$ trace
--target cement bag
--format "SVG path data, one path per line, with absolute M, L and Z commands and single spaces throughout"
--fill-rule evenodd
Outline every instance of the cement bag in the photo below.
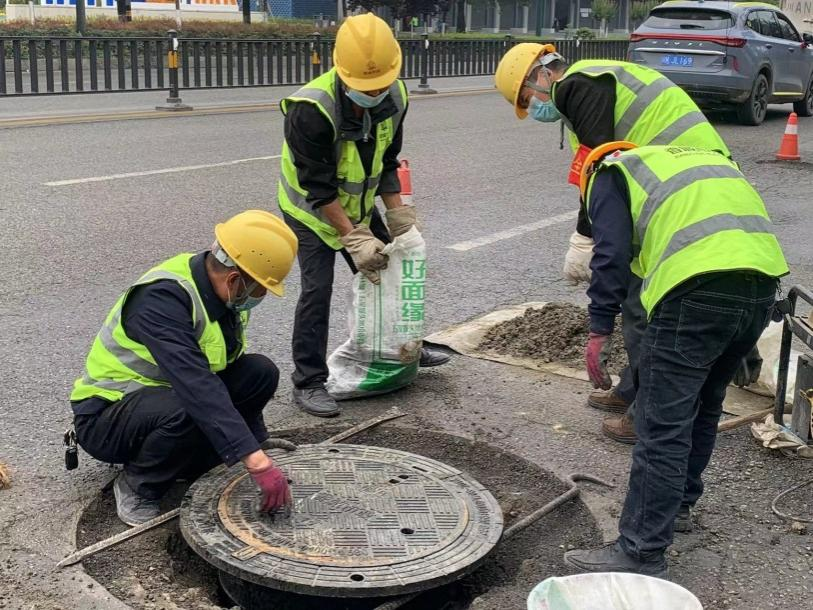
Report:
M 783 323 L 779 322 L 771 322 L 763 332 L 757 344 L 760 355 L 764 359 L 758 381 L 758 384 L 766 388 L 770 394 L 775 396 L 776 394 Z M 786 393 L 786 403 L 793 403 L 798 358 L 801 353 L 791 348 L 790 354 Z
M 686 589 L 668 581 L 646 576 L 624 573 L 588 573 L 562 577 L 551 577 L 536 586 L 531 592 L 527 602 L 527 610 L 702 610 L 702 606 L 696 597 Z
M 411 383 L 417 374 L 424 327 L 424 291 L 426 275 L 425 242 L 415 226 L 383 249 L 389 258 L 387 269 L 382 271 L 380 285 L 374 285 L 359 272 L 353 279 L 349 319 L 350 338 L 328 357 L 329 376 L 326 386 L 329 393 L 338 400 L 369 396 L 394 391 Z

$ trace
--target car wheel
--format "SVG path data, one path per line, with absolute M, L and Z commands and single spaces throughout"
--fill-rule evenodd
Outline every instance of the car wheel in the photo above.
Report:
M 738 109 L 738 118 L 742 124 L 755 126 L 761 124 L 764 120 L 767 113 L 768 97 L 768 81 L 765 75 L 760 73 L 756 78 L 750 95 L 747 101 L 742 104 Z
M 808 117 L 813 116 L 813 76 L 812 74 L 809 82 L 805 98 L 797 102 L 794 102 L 794 111 L 800 116 Z

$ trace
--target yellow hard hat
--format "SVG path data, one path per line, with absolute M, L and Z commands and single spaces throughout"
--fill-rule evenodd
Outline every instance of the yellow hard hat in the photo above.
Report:
M 284 296 L 283 281 L 291 269 L 298 250 L 298 238 L 282 219 L 266 211 L 256 210 L 246 210 L 215 226 L 215 233 L 220 252 L 215 252 L 216 257 L 225 265 L 238 267 L 265 288 L 277 296 Z
M 518 105 L 519 95 L 532 68 L 539 58 L 550 53 L 556 53 L 555 46 L 551 44 L 529 43 L 521 43 L 514 46 L 505 53 L 498 66 L 495 75 L 495 85 L 509 103 L 514 106 L 517 117 L 521 119 L 527 118 L 528 111 Z M 557 59 L 562 57 L 557 54 Z
M 401 48 L 387 24 L 373 13 L 348 17 L 337 31 L 333 56 L 333 62 L 340 78 L 349 88 L 364 92 L 388 88 L 398 77 L 402 63 L 402 55 Z
M 631 150 L 638 146 L 630 141 L 614 141 L 599 145 L 591 150 L 585 158 L 581 168 L 580 177 L 580 192 L 583 202 L 585 198 L 589 181 L 595 170 L 594 165 L 611 153 L 618 151 Z

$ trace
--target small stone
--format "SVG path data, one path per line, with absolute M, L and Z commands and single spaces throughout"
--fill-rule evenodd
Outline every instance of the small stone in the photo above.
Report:
M 807 533 L 807 527 L 804 523 L 797 521 L 793 521 L 790 527 L 790 531 L 799 535 L 803 535 Z

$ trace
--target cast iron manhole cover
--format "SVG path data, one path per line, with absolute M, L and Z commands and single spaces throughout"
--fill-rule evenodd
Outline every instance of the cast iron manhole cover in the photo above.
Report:
M 257 489 L 241 464 L 213 469 L 190 487 L 181 506 L 181 532 L 191 547 L 214 566 L 246 581 L 276 589 L 310 595 L 345 597 L 385 596 L 423 590 L 455 580 L 476 567 L 500 539 L 504 520 L 498 503 L 482 485 L 459 470 L 429 458 L 397 450 L 369 446 L 345 445 L 305 445 L 290 453 L 275 451 L 270 455 L 291 481 L 294 505 L 291 517 L 261 515 L 256 512 Z

